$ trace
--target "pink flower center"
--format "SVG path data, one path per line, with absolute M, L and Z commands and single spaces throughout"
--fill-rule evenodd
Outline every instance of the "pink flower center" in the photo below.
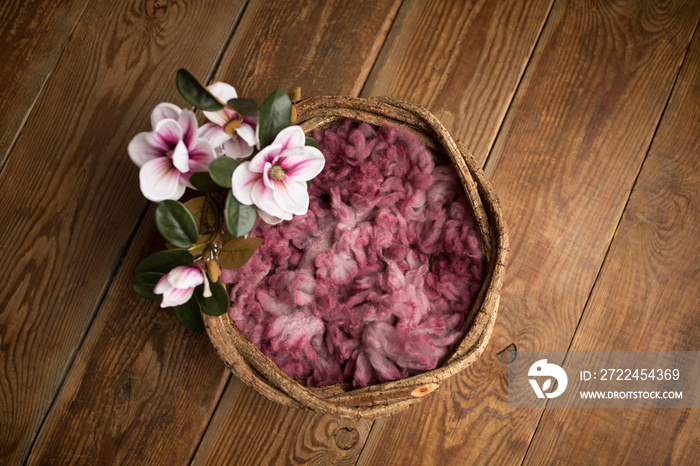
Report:
M 285 179 L 286 175 L 283 169 L 278 165 L 273 165 L 270 169 L 269 173 L 269 177 L 273 180 L 277 181 L 281 181 Z

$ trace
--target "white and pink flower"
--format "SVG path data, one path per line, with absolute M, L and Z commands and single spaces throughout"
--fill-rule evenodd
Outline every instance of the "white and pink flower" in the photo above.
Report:
M 305 145 L 305 135 L 300 126 L 291 126 L 280 131 L 273 143 L 264 148 L 249 161 L 241 163 L 234 172 L 232 178 L 232 193 L 239 202 L 246 205 L 255 205 L 261 218 L 268 223 L 274 224 L 284 220 L 291 220 L 293 216 L 306 214 L 309 204 L 309 199 L 306 182 L 312 179 L 321 172 L 325 164 L 324 156 L 318 149 Z
M 154 288 L 154 294 L 163 294 L 163 299 L 160 306 L 163 308 L 168 307 L 173 307 L 187 303 L 191 298 L 196 287 L 204 283 L 209 284 L 203 272 L 200 268 L 192 266 L 179 266 L 174 268 L 160 279 Z
M 147 199 L 158 202 L 168 199 L 177 200 L 184 194 L 190 176 L 196 172 L 207 170 L 209 164 L 215 157 L 213 149 L 209 142 L 197 137 L 198 125 L 194 112 L 187 110 L 182 110 L 173 104 L 161 103 L 152 111 L 151 120 L 154 131 L 138 133 L 129 143 L 128 152 L 133 162 L 141 168 L 139 174 L 141 191 Z
M 200 136 L 208 140 L 219 156 L 224 155 L 236 159 L 247 157 L 251 155 L 256 144 L 256 138 L 257 118 L 243 116 L 234 110 L 225 107 L 217 112 L 203 111 L 204 116 L 211 122 L 203 125 L 200 129 Z M 207 87 L 210 92 L 222 102 L 227 102 L 232 99 L 237 98 L 237 94 L 234 88 L 228 84 L 221 82 L 215 82 Z

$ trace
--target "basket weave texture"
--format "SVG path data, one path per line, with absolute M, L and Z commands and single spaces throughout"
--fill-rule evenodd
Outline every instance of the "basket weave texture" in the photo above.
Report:
M 323 130 L 347 118 L 376 125 L 402 126 L 424 141 L 431 149 L 454 165 L 472 207 L 477 228 L 486 261 L 486 276 L 479 295 L 466 319 L 464 336 L 448 358 L 434 370 L 403 379 L 357 389 L 347 384 L 338 384 L 321 387 L 308 387 L 286 375 L 239 331 L 227 314 L 217 317 L 203 316 L 208 335 L 219 354 L 231 371 L 245 383 L 266 397 L 287 406 L 309 409 L 338 417 L 372 419 L 393 414 L 421 400 L 449 378 L 460 372 L 477 360 L 488 343 L 496 318 L 508 249 L 507 233 L 499 202 L 483 173 L 467 150 L 457 142 L 436 118 L 426 109 L 407 100 L 392 98 L 315 97 L 296 103 L 297 122 L 308 135 L 317 130 Z

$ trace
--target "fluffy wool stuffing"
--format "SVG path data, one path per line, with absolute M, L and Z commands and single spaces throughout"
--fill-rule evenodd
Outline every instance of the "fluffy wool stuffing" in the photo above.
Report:
M 426 146 L 407 131 L 393 127 L 376 127 L 347 121 L 315 136 L 326 159 L 325 169 L 313 180 L 309 189 L 311 200 L 308 214 L 272 227 L 259 221 L 252 233 L 265 241 L 248 263 L 236 271 L 224 271 L 221 279 L 232 285 L 230 316 L 243 333 L 287 374 L 314 386 L 348 381 L 357 387 L 397 379 L 434 369 L 461 334 L 461 327 L 484 279 L 484 262 L 468 202 L 452 165 L 435 165 Z

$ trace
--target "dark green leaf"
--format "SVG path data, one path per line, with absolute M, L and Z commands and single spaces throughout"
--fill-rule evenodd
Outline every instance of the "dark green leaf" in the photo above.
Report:
M 203 297 L 204 285 L 197 286 L 194 293 L 200 308 L 203 313 L 213 316 L 218 316 L 227 312 L 230 304 L 229 295 L 225 288 L 221 283 L 217 282 L 218 283 L 210 283 L 210 288 L 213 295 L 207 298 Z
M 226 269 L 233 270 L 238 268 L 245 264 L 262 242 L 262 238 L 251 237 L 246 238 L 234 238 L 224 244 L 219 250 L 218 258 L 221 268 Z
M 291 124 L 291 100 L 285 91 L 277 86 L 273 92 L 264 99 L 261 105 L 258 122 L 259 134 L 260 141 L 262 148 L 272 143 L 279 132 Z
M 197 190 L 203 192 L 216 192 L 221 190 L 222 188 L 214 182 L 208 172 L 196 172 L 191 176 L 189 180 L 193 187 Z
M 217 98 L 210 93 L 204 85 L 203 85 L 185 69 L 179 69 L 176 78 L 176 85 L 179 92 L 186 101 L 197 108 L 208 111 L 216 111 L 221 110 L 224 106 Z
M 158 281 L 165 275 L 164 273 L 154 272 L 145 272 L 136 276 L 132 282 L 132 287 L 138 295 L 144 298 L 152 300 L 158 300 L 162 299 L 162 295 L 153 293 L 153 290 Z
M 227 229 L 233 235 L 237 237 L 241 237 L 249 233 L 252 229 L 255 223 L 257 215 L 256 209 L 254 205 L 245 205 L 238 202 L 229 190 L 227 197 L 224 212 L 224 217 Z
M 136 269 L 135 274 L 138 275 L 147 272 L 157 272 L 165 274 L 177 266 L 190 265 L 194 262 L 192 256 L 186 249 L 172 249 L 157 252 L 146 258 Z
M 184 204 L 177 201 L 169 200 L 165 200 L 158 205 L 155 212 L 155 222 L 158 230 L 165 240 L 177 247 L 182 248 L 187 248 L 197 241 L 199 236 L 198 227 L 194 217 Z
M 305 145 L 308 146 L 315 147 L 316 149 L 320 149 L 319 148 L 318 142 L 314 139 L 309 137 L 306 137 Z
M 227 104 L 240 114 L 244 116 L 252 117 L 256 117 L 258 114 L 257 108 L 257 104 L 255 100 L 246 98 L 235 98 L 228 101 Z
M 175 315 L 183 326 L 192 331 L 201 332 L 205 330 L 204 323 L 200 311 L 199 304 L 194 296 L 186 303 L 174 308 Z
M 233 172 L 238 165 L 234 159 L 225 156 L 214 159 L 209 166 L 209 173 L 212 180 L 219 186 L 225 188 L 231 188 L 232 178 Z

